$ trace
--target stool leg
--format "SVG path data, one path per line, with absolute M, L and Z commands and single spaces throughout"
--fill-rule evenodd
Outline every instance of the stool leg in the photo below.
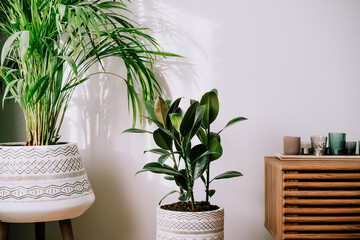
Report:
M 35 230 L 36 240 L 45 240 L 45 222 L 39 222 L 35 223 Z
M 74 240 L 72 228 L 71 224 L 71 220 L 69 219 L 65 220 L 63 220 L 59 221 L 60 228 L 63 240 Z
M 7 240 L 9 235 L 10 225 L 10 223 L 2 222 L 0 222 L 0 240 Z

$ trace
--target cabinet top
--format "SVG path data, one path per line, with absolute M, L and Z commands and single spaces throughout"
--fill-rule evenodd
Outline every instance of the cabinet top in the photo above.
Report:
M 332 158 L 327 159 L 323 158 L 320 160 L 281 160 L 274 156 L 265 156 L 265 162 L 274 165 L 279 165 L 284 170 L 297 168 L 299 170 L 314 170 L 318 169 L 319 170 L 360 170 L 360 159 L 356 158 L 352 159 L 340 160 Z

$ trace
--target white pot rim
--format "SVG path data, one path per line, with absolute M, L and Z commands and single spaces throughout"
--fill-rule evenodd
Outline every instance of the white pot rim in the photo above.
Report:
M 222 206 L 216 205 L 220 208 L 214 210 L 202 211 L 186 212 L 188 211 L 177 211 L 164 209 L 160 208 L 164 205 L 157 205 L 157 209 L 163 211 L 171 212 L 176 213 L 188 214 L 201 213 L 207 213 L 211 212 L 224 211 L 224 209 Z
M 76 145 L 76 143 L 70 142 L 59 142 L 53 145 L 34 145 L 28 146 L 30 145 L 24 145 L 27 143 L 23 142 L 7 142 L 5 143 L 0 143 L 0 149 L 13 148 L 11 149 L 18 148 L 35 148 L 39 149 L 44 148 L 56 148 L 60 146 L 63 146 Z

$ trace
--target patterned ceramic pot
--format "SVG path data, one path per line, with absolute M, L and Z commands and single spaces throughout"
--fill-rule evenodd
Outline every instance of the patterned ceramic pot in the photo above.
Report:
M 93 203 L 95 199 L 94 193 L 88 180 L 86 172 L 82 164 L 78 149 L 76 144 L 61 143 L 63 144 L 47 146 L 23 146 L 6 144 L 0 145 L 0 221 L 9 222 L 39 222 L 54 221 L 74 218 L 79 216 L 85 212 Z
M 222 208 L 215 210 L 211 211 L 199 212 L 180 212 L 174 211 L 164 210 L 159 207 L 157 209 L 157 235 L 156 240 L 224 240 L 224 209 Z

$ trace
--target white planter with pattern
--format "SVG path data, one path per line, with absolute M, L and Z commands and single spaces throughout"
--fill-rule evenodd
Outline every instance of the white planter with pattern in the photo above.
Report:
M 68 143 L 45 146 L 19 146 L 7 144 L 0 145 L 0 221 L 7 222 L 39 222 L 54 221 L 74 218 L 79 216 L 85 212 L 95 201 L 95 197 L 87 176 L 86 172 L 82 164 L 79 152 L 76 144 Z
M 211 211 L 199 212 L 181 212 L 165 210 L 161 209 L 158 205 L 157 212 L 157 233 L 156 240 L 224 240 L 224 209 L 222 208 L 215 210 Z

